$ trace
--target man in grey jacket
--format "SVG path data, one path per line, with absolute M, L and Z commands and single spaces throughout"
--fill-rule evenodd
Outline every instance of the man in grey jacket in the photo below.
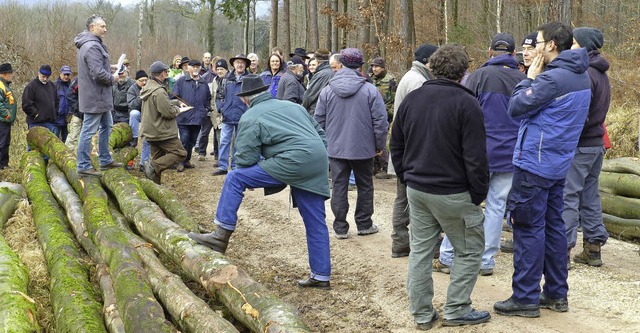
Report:
M 341 52 L 341 61 L 344 67 L 337 72 L 321 92 L 317 102 L 314 117 L 326 132 L 333 186 L 331 200 L 331 207 L 335 218 L 333 226 L 337 239 L 348 239 L 349 225 L 346 220 L 349 207 L 347 193 L 350 173 L 353 169 L 356 180 L 358 196 L 355 213 L 355 220 L 359 235 L 369 235 L 379 231 L 371 218 L 373 211 L 373 157 L 382 152 L 386 144 L 388 128 L 387 114 L 383 98 L 374 85 L 368 83 L 358 70 L 364 62 L 363 56 L 360 50 L 348 47 Z
M 110 70 L 109 55 L 107 49 L 102 40 L 107 30 L 105 21 L 101 16 L 93 15 L 87 21 L 86 30 L 78 34 L 73 41 L 78 49 L 77 59 L 78 63 L 78 85 L 82 91 L 79 95 L 79 109 L 84 115 L 83 124 L 80 134 L 77 153 L 78 158 L 77 170 L 80 175 L 100 176 L 102 174 L 93 168 L 90 161 L 90 153 L 92 148 L 91 139 L 100 127 L 98 144 L 100 165 L 101 169 L 106 169 L 116 167 L 123 167 L 122 163 L 114 162 L 109 150 L 109 139 L 113 122 L 111 111 L 113 107 L 112 85 L 119 79 L 117 74 L 112 75 Z
M 302 80 L 304 73 L 304 60 L 298 56 L 294 56 L 288 64 L 287 72 L 282 77 L 278 86 L 276 98 L 280 100 L 287 100 L 301 105 L 305 90 Z
M 310 115 L 314 115 L 318 98 L 322 89 L 326 87 L 334 73 L 329 63 L 330 52 L 326 49 L 320 49 L 315 52 L 314 57 L 318 62 L 318 65 L 312 79 L 310 80 L 308 88 L 305 92 L 303 97 L 302 106 L 306 108 Z

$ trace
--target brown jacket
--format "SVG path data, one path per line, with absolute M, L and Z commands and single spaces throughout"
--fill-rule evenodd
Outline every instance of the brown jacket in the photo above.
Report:
M 152 78 L 143 88 L 140 95 L 142 103 L 141 137 L 145 138 L 149 141 L 162 141 L 178 137 L 178 127 L 176 122 L 176 118 L 179 113 L 178 107 L 172 104 L 169 99 L 167 88 Z

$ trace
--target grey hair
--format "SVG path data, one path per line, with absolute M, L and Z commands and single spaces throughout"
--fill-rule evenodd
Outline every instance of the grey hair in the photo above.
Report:
M 88 19 L 86 23 L 86 29 L 89 30 L 91 25 L 95 24 L 98 20 L 100 20 L 104 21 L 104 19 L 101 15 L 97 14 L 92 14 Z
M 341 63 L 341 57 L 340 53 L 335 53 L 331 55 L 329 59 L 329 62 L 340 63 Z

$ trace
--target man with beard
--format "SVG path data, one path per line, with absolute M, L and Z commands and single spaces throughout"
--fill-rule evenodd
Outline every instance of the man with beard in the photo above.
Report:
M 303 83 L 302 82 L 304 71 L 304 61 L 298 56 L 294 56 L 288 64 L 286 73 L 281 78 L 277 91 L 276 98 L 282 100 L 287 100 L 301 105 L 305 90 Z

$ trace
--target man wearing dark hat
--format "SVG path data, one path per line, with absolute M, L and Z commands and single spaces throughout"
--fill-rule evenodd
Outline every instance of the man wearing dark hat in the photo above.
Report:
M 213 151 L 209 154 L 213 155 L 215 160 L 218 160 L 219 152 L 219 144 L 222 121 L 222 115 L 220 111 L 224 102 L 224 87 L 226 83 L 226 79 L 229 72 L 227 62 L 225 59 L 220 59 L 215 62 L 213 76 L 214 74 L 214 80 L 209 85 L 212 96 L 211 111 L 211 116 L 210 116 L 213 132 Z M 203 146 L 202 142 L 204 142 L 199 140 L 200 144 L 199 151 L 201 157 L 204 153 L 206 156 L 207 140 Z M 203 133 L 201 130 L 200 139 L 204 136 L 208 137 L 209 132 Z M 218 167 L 217 162 L 214 162 L 214 167 Z
M 393 117 L 393 106 L 395 98 L 395 94 L 397 87 L 397 83 L 395 77 L 387 71 L 385 62 L 383 58 L 377 57 L 370 63 L 372 74 L 372 82 L 381 94 L 385 103 L 387 114 L 387 121 L 391 124 Z M 387 179 L 391 177 L 387 172 L 388 168 L 388 153 L 386 147 L 383 151 L 382 155 L 374 157 L 374 173 L 376 178 L 381 179 Z
M 151 160 L 145 163 L 145 176 L 160 185 L 161 181 L 161 172 L 184 160 L 187 154 L 178 136 L 178 126 L 175 120 L 179 113 L 178 100 L 169 100 L 169 94 L 165 84 L 168 77 L 169 67 L 157 60 L 150 67 L 151 78 L 142 89 L 140 95 L 142 102 L 141 137 L 150 144 Z
M 189 74 L 188 69 L 188 65 L 190 61 L 190 58 L 186 56 L 180 60 L 179 67 L 181 71 L 173 76 L 173 78 L 176 82 L 178 78 Z
M 320 49 L 315 52 L 314 57 L 318 62 L 318 66 L 316 67 L 316 71 L 309 83 L 308 88 L 304 93 L 302 105 L 312 116 L 315 112 L 315 109 L 318 97 L 321 91 L 329 82 L 334 73 L 329 63 L 330 52 L 326 49 Z
M 331 207 L 335 217 L 333 228 L 338 239 L 348 239 L 349 224 L 346 219 L 349 208 L 347 192 L 349 183 L 349 176 L 352 170 L 355 176 L 358 195 L 355 212 L 355 219 L 358 235 L 362 236 L 378 233 L 378 227 L 372 222 L 374 192 L 372 171 L 373 165 L 373 158 L 385 149 L 388 129 L 387 114 L 382 97 L 376 88 L 365 80 L 358 70 L 364 64 L 363 53 L 355 48 L 346 48 L 341 53 L 341 61 L 344 67 L 337 72 L 319 95 L 314 118 L 326 130 L 333 185 L 332 188 Z
M 9 149 L 11 138 L 11 126 L 16 119 L 17 105 L 16 100 L 10 87 L 13 77 L 13 70 L 11 64 L 7 63 L 0 64 L 0 170 L 8 167 L 9 161 Z
M 143 70 L 138 70 L 135 75 L 135 84 L 132 85 L 127 92 L 127 101 L 130 113 L 129 124 L 132 130 L 133 138 L 131 145 L 133 148 L 138 146 L 139 130 L 141 119 L 142 101 L 140 97 L 140 93 L 142 89 L 147 83 L 149 79 L 147 73 Z M 139 170 L 143 171 L 144 163 L 150 159 L 150 147 L 147 141 L 143 139 L 142 146 L 142 153 L 139 165 Z
M 175 97 L 193 108 L 178 115 L 176 119 L 180 133 L 180 138 L 187 155 L 184 161 L 178 163 L 177 168 L 177 172 L 182 172 L 186 168 L 193 168 L 194 166 L 190 161 L 193 150 L 196 144 L 201 127 L 205 120 L 208 116 L 211 108 L 211 93 L 207 84 L 200 76 L 200 72 L 201 64 L 199 60 L 191 60 L 188 65 L 188 74 L 177 79 L 172 91 L 172 98 Z
M 394 103 L 394 117 L 403 100 L 409 93 L 423 85 L 427 81 L 435 78 L 431 73 L 427 66 L 429 57 L 439 48 L 434 45 L 426 43 L 419 46 L 415 51 L 411 69 L 401 78 L 396 91 Z M 404 257 L 408 256 L 410 251 L 408 227 L 409 223 L 409 208 L 406 193 L 406 185 L 397 180 L 397 190 L 392 211 L 392 252 L 391 256 L 394 258 Z M 388 166 L 388 173 L 395 175 L 395 170 L 393 167 L 392 158 L 390 155 Z
M 527 77 L 518 70 L 518 65 L 514 57 L 515 43 L 513 36 L 507 33 L 498 33 L 494 37 L 489 48 L 490 59 L 468 77 L 465 86 L 471 90 L 479 101 L 484 117 L 484 126 L 486 133 L 486 147 L 489 170 L 489 184 L 484 215 L 484 249 L 479 275 L 486 276 L 492 275 L 495 265 L 494 257 L 499 250 L 503 220 L 505 213 L 507 197 L 511 188 L 511 182 L 513 175 L 513 169 L 512 158 L 519 127 L 519 122 L 510 117 L 507 111 L 508 102 L 515 86 Z M 440 249 L 439 261 L 434 263 L 434 270 L 441 271 L 449 271 L 454 259 L 454 248 L 446 235 Z
M 302 82 L 304 77 L 304 61 L 297 55 L 291 58 L 293 59 L 288 63 L 286 72 L 282 77 L 279 83 L 277 91 L 276 98 L 280 100 L 287 100 L 297 104 L 301 104 L 305 92 L 305 88 Z
M 241 91 L 242 81 L 247 74 L 247 69 L 252 62 L 244 55 L 240 54 L 230 59 L 230 63 L 233 67 L 233 71 L 229 74 L 223 87 L 224 95 L 224 102 L 220 110 L 222 114 L 222 121 L 219 148 L 218 168 L 213 172 L 214 176 L 227 174 L 228 171 L 235 168 L 235 145 L 231 145 L 234 137 L 233 133 L 237 132 L 238 122 L 248 107 L 237 95 Z M 234 146 L 234 151 L 230 151 L 231 146 Z
M 231 170 L 226 177 L 217 207 L 214 221 L 217 229 L 207 234 L 188 234 L 192 239 L 221 253 L 225 253 L 230 237 L 237 225 L 237 212 L 242 201 L 244 191 L 248 188 L 265 188 L 265 193 L 277 193 L 289 185 L 294 202 L 297 206 L 305 226 L 307 238 L 307 248 L 311 273 L 308 279 L 298 281 L 298 286 L 325 289 L 329 289 L 331 270 L 329 240 L 324 201 L 329 198 L 328 163 L 324 130 L 298 105 L 274 99 L 268 90 L 269 88 L 258 75 L 244 76 L 241 91 L 237 94 L 246 104 L 251 106 L 239 121 L 236 142 L 237 152 L 236 157 L 237 169 Z
M 536 44 L 537 32 L 533 32 L 526 36 L 522 41 L 522 48 L 525 71 L 525 75 L 529 67 L 530 67 L 533 60 L 537 55 Z
M 59 76 L 55 83 L 59 102 L 58 114 L 54 123 L 59 133 L 58 137 L 60 138 L 62 142 L 65 142 L 68 135 L 68 119 L 70 118 L 69 109 L 69 103 L 67 97 L 67 93 L 70 87 L 72 70 L 71 72 L 71 66 L 65 65 L 61 67 Z
M 294 56 L 298 56 L 302 59 L 304 60 L 309 59 L 309 55 L 308 57 L 307 52 L 304 48 L 295 48 L 295 49 L 291 54 L 290 52 L 289 56 L 292 60 Z
M 79 110 L 84 114 L 82 127 L 79 138 L 77 154 L 78 158 L 77 167 L 78 173 L 82 175 L 101 176 L 100 172 L 94 169 L 91 164 L 90 155 L 92 148 L 92 138 L 99 128 L 98 148 L 99 152 L 100 168 L 104 170 L 115 167 L 123 167 L 122 163 L 115 162 L 110 154 L 109 139 L 113 122 L 111 111 L 113 107 L 113 101 L 112 86 L 117 82 L 118 74 L 112 74 L 107 49 L 102 40 L 107 30 L 105 20 L 100 15 L 92 15 L 87 21 L 86 30 L 77 35 L 74 40 L 75 45 L 78 49 L 78 85 L 82 91 L 78 94 L 79 102 Z
M 588 52 L 589 60 L 589 66 L 587 70 L 591 83 L 591 99 L 587 119 L 579 139 L 577 148 L 566 178 L 563 196 L 564 206 L 562 216 L 565 223 L 569 254 L 576 245 L 577 241 L 577 226 L 582 224 L 583 251 L 574 257 L 574 262 L 597 267 L 602 266 L 601 248 L 608 240 L 608 233 L 603 223 L 601 202 L 598 188 L 599 178 L 605 150 L 603 136 L 605 132 L 603 125 L 609 108 L 611 96 L 610 85 L 607 72 L 610 63 L 598 52 L 604 42 L 603 34 L 600 30 L 588 27 L 581 27 L 573 30 L 573 42 L 572 49 L 584 48 Z
M 55 85 L 49 81 L 52 71 L 50 65 L 42 65 L 39 69 L 37 77 L 30 81 L 25 88 L 22 97 L 22 109 L 27 116 L 26 119 L 29 129 L 35 126 L 45 127 L 58 136 L 58 129 L 54 124 L 56 119 L 59 101 Z

